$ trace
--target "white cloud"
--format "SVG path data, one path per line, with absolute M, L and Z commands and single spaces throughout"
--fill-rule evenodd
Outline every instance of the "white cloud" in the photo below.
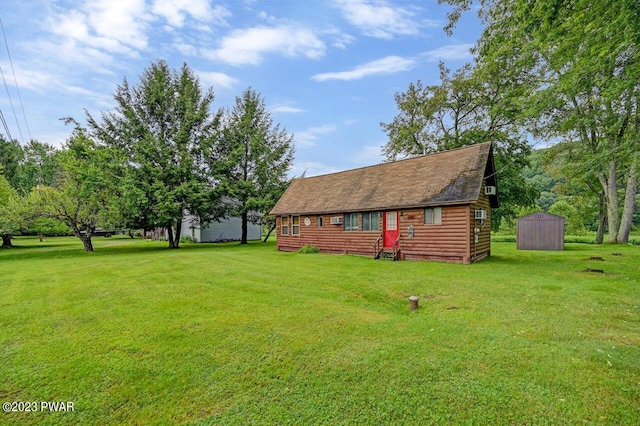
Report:
M 390 39 L 395 35 L 414 35 L 419 34 L 421 27 L 425 25 L 432 26 L 434 21 L 425 21 L 421 24 L 415 20 L 415 12 L 403 7 L 394 6 L 383 0 L 334 0 L 335 5 L 341 9 L 343 16 L 348 22 L 362 31 L 365 35 L 377 38 Z
M 415 59 L 399 57 L 400 56 L 388 56 L 356 67 L 349 71 L 333 72 L 324 73 L 313 75 L 312 79 L 317 81 L 336 80 L 355 80 L 374 75 L 383 75 L 406 71 L 412 69 L 416 63 Z
M 467 43 L 466 44 L 448 45 L 443 46 L 439 48 L 426 52 L 422 55 L 429 61 L 454 60 L 465 60 L 473 58 L 470 50 L 473 46 L 473 44 Z
M 15 63 L 15 74 L 18 87 L 23 90 L 40 91 L 50 90 L 52 86 L 55 86 L 59 84 L 58 78 L 42 69 L 26 69 Z M 3 61 L 0 66 L 5 70 L 11 69 L 11 64 Z M 5 76 L 8 86 L 14 86 L 14 80 L 8 76 Z
M 69 85 L 64 88 L 65 92 L 70 93 L 68 94 L 79 95 L 85 97 L 94 97 L 99 96 L 96 92 L 86 88 L 72 85 Z
M 57 132 L 51 130 L 47 130 L 47 131 L 40 135 L 36 138 L 39 142 L 46 143 L 58 148 L 62 148 L 63 144 L 70 136 L 70 131 L 66 131 L 62 130 Z M 54 127 L 49 125 L 48 127 Z
M 109 53 L 97 48 L 84 45 L 73 39 L 66 39 L 53 41 L 39 40 L 32 45 L 31 50 L 35 52 L 33 58 L 45 61 L 51 66 L 44 68 L 55 68 L 56 65 L 60 65 L 66 63 L 74 63 L 74 69 L 80 71 L 86 66 L 90 67 L 94 73 L 103 74 L 112 72 L 110 67 L 114 64 L 112 57 Z M 126 49 L 130 57 L 137 57 L 136 53 L 129 49 Z M 70 75 L 74 71 L 69 69 Z
M 96 91 L 87 88 L 74 85 L 67 85 L 57 88 L 67 97 L 67 104 L 74 103 L 77 105 L 86 105 L 88 102 L 94 106 L 92 107 L 110 109 L 114 107 L 114 99 L 112 95 L 106 92 Z M 102 87 L 99 84 L 98 87 Z
M 312 127 L 302 131 L 294 133 L 294 143 L 298 146 L 309 147 L 314 145 L 320 136 L 329 134 L 335 132 L 337 128 L 333 125 L 322 125 L 324 126 Z
M 310 29 L 286 25 L 274 27 L 266 27 L 262 26 L 246 29 L 233 31 L 230 35 L 224 38 L 217 49 L 203 52 L 203 55 L 209 59 L 218 60 L 234 65 L 258 65 L 262 60 L 264 55 L 268 53 L 277 53 L 289 57 L 304 56 L 308 58 L 315 59 L 323 56 L 325 52 L 325 45 Z
M 304 173 L 305 177 L 309 177 L 332 173 L 340 171 L 340 170 L 322 163 L 310 161 L 304 161 L 302 162 L 294 163 L 292 169 L 289 173 L 291 177 L 301 177 Z
M 89 34 L 89 29 L 86 23 L 86 14 L 80 12 L 76 10 L 72 10 L 67 13 L 55 16 L 49 19 L 50 30 L 55 33 L 61 35 L 65 35 L 71 39 L 80 40 L 88 38 Z
M 356 39 L 352 35 L 345 33 L 339 28 L 331 28 L 322 32 L 323 34 L 334 40 L 331 43 L 332 46 L 339 49 L 346 49 L 347 46 L 353 44 Z
M 51 32 L 63 38 L 62 45 L 72 40 L 81 50 L 87 48 L 99 49 L 113 53 L 137 56 L 137 51 L 147 48 L 146 27 L 150 17 L 146 13 L 144 0 L 117 1 L 107 0 L 91 0 L 79 5 L 75 9 L 52 15 L 46 20 L 48 28 Z
M 384 161 L 381 148 L 380 146 L 363 146 L 353 157 L 354 163 L 358 165 L 373 165 L 381 163 Z
M 147 48 L 147 38 L 145 32 L 147 23 L 149 19 L 146 12 L 144 0 L 115 1 L 111 0 L 95 0 L 84 5 L 87 13 L 89 22 L 92 28 L 99 37 L 116 41 L 123 44 L 139 49 Z
M 335 39 L 332 44 L 332 46 L 341 49 L 346 49 L 348 45 L 354 43 L 355 39 L 354 37 L 348 34 L 339 34 Z
M 276 22 L 277 20 L 277 18 L 275 16 L 271 15 L 264 11 L 262 11 L 258 13 L 258 17 L 266 21 L 272 22 Z
M 271 112 L 274 113 L 298 113 L 305 112 L 305 110 L 298 108 L 293 107 L 286 105 L 278 105 L 272 108 L 271 107 Z
M 197 54 L 197 48 L 194 46 L 190 44 L 184 43 L 175 43 L 173 47 L 179 52 L 186 56 L 196 56 Z
M 226 74 L 217 72 L 198 72 L 198 77 L 199 76 L 202 83 L 207 86 L 213 86 L 214 90 L 218 88 L 231 89 L 238 81 L 238 80 Z
M 217 5 L 211 9 L 209 0 L 190 0 L 188 3 L 183 0 L 156 0 L 152 6 L 152 12 L 165 18 L 171 26 L 180 28 L 183 27 L 186 15 L 190 15 L 194 19 L 201 22 L 209 22 L 224 26 L 228 25 L 226 19 L 232 16 L 231 12 L 225 7 Z

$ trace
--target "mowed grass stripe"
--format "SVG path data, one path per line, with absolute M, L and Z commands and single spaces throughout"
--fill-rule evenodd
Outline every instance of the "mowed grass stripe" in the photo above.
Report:
M 96 240 L 96 253 L 85 254 L 76 240 L 61 238 L 41 243 L 28 239 L 16 241 L 22 248 L 0 251 L 0 291 L 1 399 L 11 401 L 74 400 L 75 413 L 3 413 L 0 422 L 21 421 L 34 424 L 164 423 L 203 424 L 328 424 L 557 423 L 635 423 L 640 402 L 640 343 L 639 248 L 569 244 L 564 252 L 516 252 L 514 243 L 494 243 L 492 259 L 473 265 L 378 261 L 361 257 L 277 252 L 273 243 L 184 245 L 180 250 L 167 250 L 162 243 L 117 238 Z M 412 294 L 420 296 L 421 309 L 410 314 L 407 299 Z M 605 269 L 605 274 L 581 272 L 589 267 Z

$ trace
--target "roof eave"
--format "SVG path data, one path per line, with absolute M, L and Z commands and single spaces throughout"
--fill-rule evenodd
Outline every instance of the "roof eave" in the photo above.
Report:
M 277 216 L 286 215 L 321 215 L 340 214 L 358 212 L 377 211 L 405 210 L 410 209 L 423 208 L 441 206 L 466 205 L 476 203 L 479 199 L 472 199 L 468 200 L 455 200 L 444 202 L 431 202 L 407 205 L 382 206 L 356 209 L 333 210 L 317 211 L 292 211 L 288 212 L 284 211 L 277 211 L 273 210 L 269 213 Z

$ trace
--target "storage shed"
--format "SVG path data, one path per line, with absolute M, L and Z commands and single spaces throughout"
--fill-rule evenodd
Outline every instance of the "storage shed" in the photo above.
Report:
M 563 217 L 543 212 L 536 212 L 518 219 L 517 225 L 517 249 L 522 250 L 564 250 L 564 224 L 565 220 Z

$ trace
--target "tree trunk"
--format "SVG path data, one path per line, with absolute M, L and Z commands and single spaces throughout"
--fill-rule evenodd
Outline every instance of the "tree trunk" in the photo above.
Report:
M 92 252 L 94 251 L 91 238 L 90 236 L 88 237 L 82 237 L 81 239 L 83 243 L 85 252 Z
M 619 228 L 618 204 L 617 189 L 617 165 L 615 161 L 611 161 L 609 169 L 609 175 L 607 180 L 602 174 L 599 178 L 605 193 L 605 201 L 607 206 L 608 232 L 608 243 L 617 243 L 617 236 Z
M 176 230 L 175 234 L 174 239 L 175 248 L 179 248 L 179 246 L 181 235 L 182 218 L 176 222 Z
M 92 252 L 94 251 L 91 238 L 92 234 L 95 229 L 94 227 L 87 227 L 84 231 L 84 233 L 78 228 L 76 223 L 70 223 L 71 227 L 75 236 L 81 240 L 83 244 L 85 252 Z
M 633 222 L 633 216 L 635 208 L 635 201 L 638 190 L 638 155 L 636 152 L 632 163 L 629 176 L 626 187 L 625 196 L 624 208 L 620 225 L 617 237 L 617 243 L 628 243 L 631 229 Z
M 169 248 L 179 248 L 178 243 L 178 241 L 174 238 L 173 229 L 173 225 L 174 224 L 170 223 L 167 226 L 167 231 L 169 243 Z
M 606 204 L 604 195 L 600 194 L 599 197 L 600 201 L 599 216 L 599 220 L 596 238 L 596 244 L 603 244 L 604 240 L 604 236 L 605 230 L 607 223 Z
M 12 235 L 9 233 L 5 233 L 3 234 L 2 235 L 2 246 L 0 247 L 12 247 L 12 240 L 11 242 Z
M 247 244 L 248 224 L 248 214 L 246 211 L 242 213 L 242 229 L 241 244 Z
M 263 241 L 265 243 L 267 242 L 270 235 L 276 228 L 277 224 L 278 223 L 274 221 L 273 225 L 272 225 Z

